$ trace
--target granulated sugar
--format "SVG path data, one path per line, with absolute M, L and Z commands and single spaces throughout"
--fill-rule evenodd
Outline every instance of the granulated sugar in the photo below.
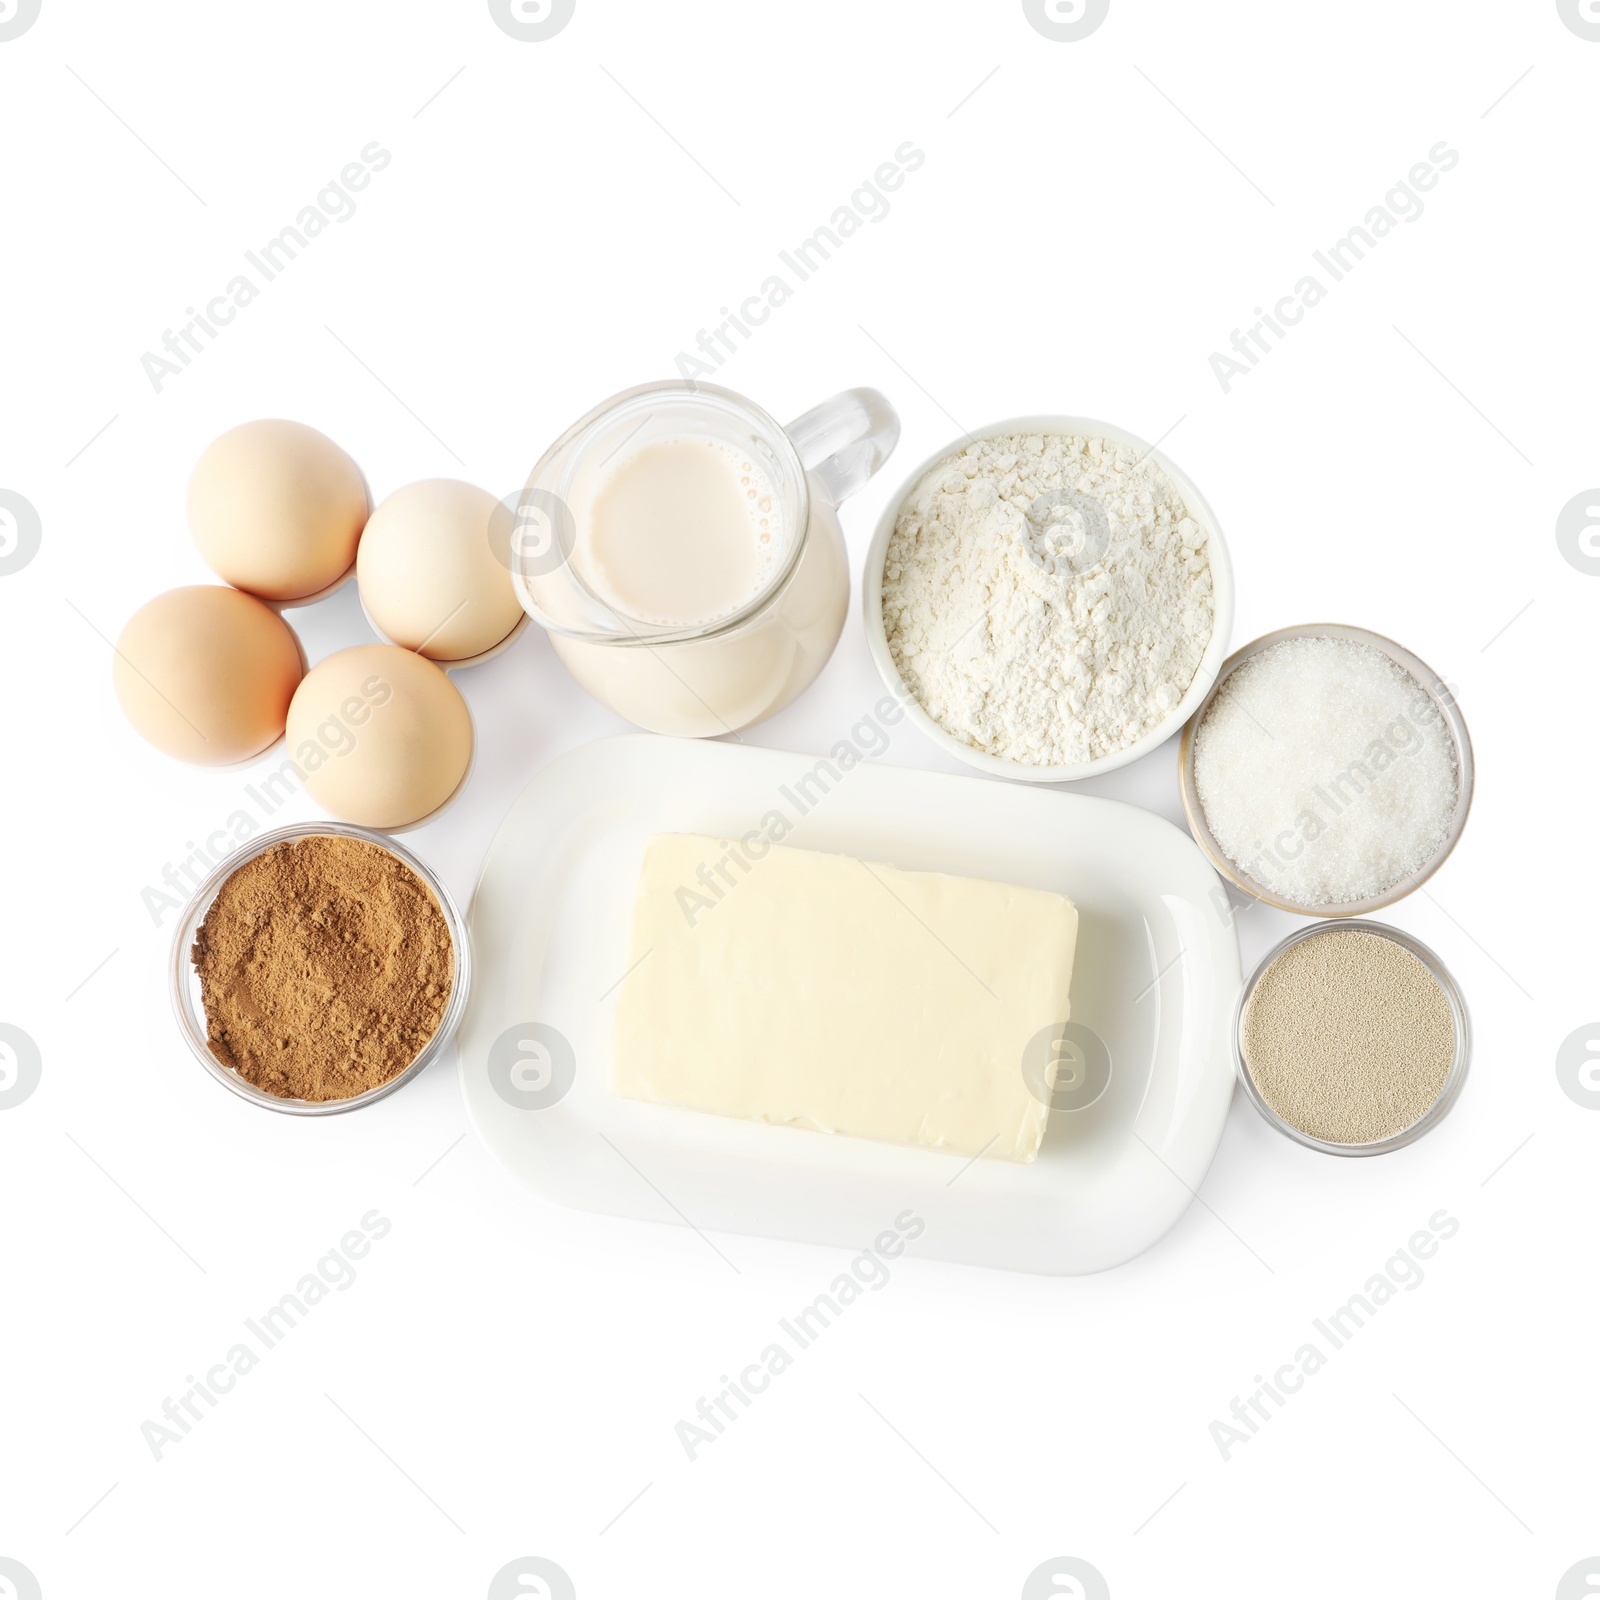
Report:
M 1301 939 L 1279 955 L 1258 981 L 1241 1018 L 1240 1044 L 1247 1072 L 1264 1100 L 1282 1119 L 1309 1135 L 1333 1143 L 1361 1145 L 1388 1138 L 1414 1125 L 1440 1097 L 1455 1057 L 1456 1031 L 1449 1001 L 1440 983 L 1416 955 L 1390 937 L 1353 929 L 1333 929 Z
M 1459 780 L 1454 742 L 1439 709 L 1421 684 L 1387 654 L 1361 642 L 1310 637 L 1283 641 L 1246 660 L 1225 679 L 1196 734 L 1193 777 L 1207 824 L 1221 849 L 1245 874 L 1297 906 L 1355 903 L 1381 894 L 1425 865 L 1442 846 L 1457 803 Z

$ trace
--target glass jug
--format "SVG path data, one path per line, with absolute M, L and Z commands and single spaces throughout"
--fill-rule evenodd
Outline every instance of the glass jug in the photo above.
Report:
M 592 695 L 624 718 L 651 731 L 694 738 L 733 732 L 781 710 L 816 679 L 837 643 L 848 606 L 850 573 L 836 507 L 866 484 L 891 453 L 900 433 L 897 415 L 882 394 L 870 389 L 847 390 L 784 427 L 738 394 L 706 384 L 668 381 L 624 391 L 579 420 L 537 463 L 517 504 L 509 554 L 514 585 L 524 609 L 547 630 L 559 659 Z

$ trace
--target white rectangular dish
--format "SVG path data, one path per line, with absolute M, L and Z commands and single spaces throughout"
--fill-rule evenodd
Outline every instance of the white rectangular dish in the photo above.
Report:
M 470 914 L 477 977 L 459 1040 L 460 1077 L 471 1121 L 492 1152 L 516 1176 L 550 1200 L 610 1214 L 861 1249 L 909 1210 L 925 1224 L 907 1253 L 1043 1273 L 1086 1273 L 1121 1263 L 1157 1241 L 1190 1204 L 1220 1140 L 1234 1079 L 1229 1031 L 1240 980 L 1238 948 L 1217 878 L 1190 837 L 1149 812 L 1119 802 L 864 763 L 844 772 L 826 758 L 638 734 L 591 743 L 544 768 L 512 806 L 487 855 Z M 1112 1069 L 1106 1090 L 1081 1110 L 1053 1109 L 1038 1158 L 1027 1165 L 882 1144 L 623 1099 L 612 1092 L 611 1056 L 617 994 L 627 968 L 633 903 L 646 841 L 657 832 L 695 832 L 731 839 L 780 829 L 785 845 L 1060 891 L 1080 913 L 1070 1026 L 1091 1050 L 1103 1043 Z

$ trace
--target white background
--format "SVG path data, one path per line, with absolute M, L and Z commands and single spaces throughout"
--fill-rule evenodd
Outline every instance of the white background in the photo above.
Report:
M 1543 0 L 1519 4 L 1283 6 L 1118 0 L 1090 39 L 1049 42 L 1014 4 L 662 5 L 586 0 L 556 39 L 517 43 L 481 4 L 45 4 L 33 28 L 0 47 L 4 314 L 0 333 L 0 483 L 38 508 L 42 551 L 0 584 L 6 798 L 0 1017 L 39 1043 L 42 1085 L 0 1120 L 0 1555 L 25 1563 L 46 1595 L 484 1595 L 498 1569 L 526 1553 L 558 1561 L 582 1595 L 1014 1595 L 1047 1557 L 1092 1561 L 1115 1595 L 1551 1595 L 1570 1566 L 1596 1553 L 1593 1176 L 1600 1117 L 1560 1092 L 1554 1053 L 1594 1013 L 1594 578 L 1561 559 L 1556 514 L 1600 475 L 1596 449 L 1594 110 L 1600 55 Z M 156 591 L 208 579 L 183 526 L 185 476 L 210 437 L 254 415 L 303 418 L 349 448 L 380 495 L 417 476 L 460 475 L 505 494 L 564 425 L 614 390 L 658 377 L 908 139 L 927 161 L 717 376 L 783 418 L 852 383 L 881 387 L 904 418 L 900 453 L 844 515 L 854 559 L 905 470 L 963 429 L 1028 411 L 1099 415 L 1155 440 L 1202 486 L 1226 533 L 1239 581 L 1235 643 L 1302 620 L 1362 624 L 1401 640 L 1459 687 L 1481 774 L 1466 839 L 1432 884 L 1387 915 L 1439 950 L 1465 987 L 1478 1036 L 1468 1090 L 1442 1128 L 1401 1154 L 1344 1162 L 1294 1147 L 1238 1097 L 1201 1201 L 1144 1257 L 1098 1278 L 1053 1281 L 905 1260 L 715 1445 L 688 1463 L 672 1428 L 849 1261 L 844 1252 L 719 1237 L 736 1273 L 689 1230 L 598 1219 L 530 1199 L 470 1136 L 450 1064 L 365 1113 L 306 1122 L 262 1114 L 209 1082 L 178 1040 L 164 982 L 172 914 L 156 927 L 140 893 L 237 807 L 250 774 L 181 768 L 138 742 L 113 704 L 108 637 Z M 511 797 L 557 753 L 622 727 L 574 686 L 532 630 L 504 657 L 461 678 L 480 736 L 471 788 L 445 818 L 408 839 L 463 899 Z M 349 1291 L 334 1294 L 159 1463 L 139 1430 L 373 1207 L 393 1222 Z M 1399 1295 L 1227 1463 L 1207 1430 L 1442 1207 L 1460 1222 L 1416 1289 Z M 139 362 L 373 139 L 394 157 L 335 225 L 158 394 Z M 1228 395 L 1207 362 L 1443 139 L 1460 165 Z M 749 740 L 821 753 L 879 696 L 856 606 L 818 685 Z M 1173 747 L 1085 788 L 1179 817 Z M 313 659 L 367 636 L 350 592 L 294 617 Z M 1246 967 L 1297 919 L 1256 908 L 1240 924 Z M 903 723 L 884 761 L 949 766 Z

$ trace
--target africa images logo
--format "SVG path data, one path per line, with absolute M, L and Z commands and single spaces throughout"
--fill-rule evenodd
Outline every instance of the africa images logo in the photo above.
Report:
M 1045 38 L 1054 42 L 1078 42 L 1095 32 L 1108 17 L 1111 0 L 1023 0 L 1023 11 L 1030 25 Z
M 1600 42 L 1600 0 L 1556 0 L 1556 8 L 1563 22 L 1571 32 L 1579 38 L 1591 42 Z
M 38 19 L 41 11 L 41 0 L 0 0 L 0 44 L 20 37 L 28 31 Z
M 0 488 L 0 578 L 22 571 L 37 555 L 42 543 L 42 524 L 38 512 L 26 498 L 11 490 Z
M 1583 491 L 1567 502 L 1558 515 L 1555 530 L 1557 544 L 1562 556 L 1575 570 L 1586 575 L 1600 575 L 1600 488 Z
M 575 12 L 576 0 L 489 0 L 489 12 L 497 26 L 510 37 L 520 42 L 543 42 L 560 33 L 572 19 Z

